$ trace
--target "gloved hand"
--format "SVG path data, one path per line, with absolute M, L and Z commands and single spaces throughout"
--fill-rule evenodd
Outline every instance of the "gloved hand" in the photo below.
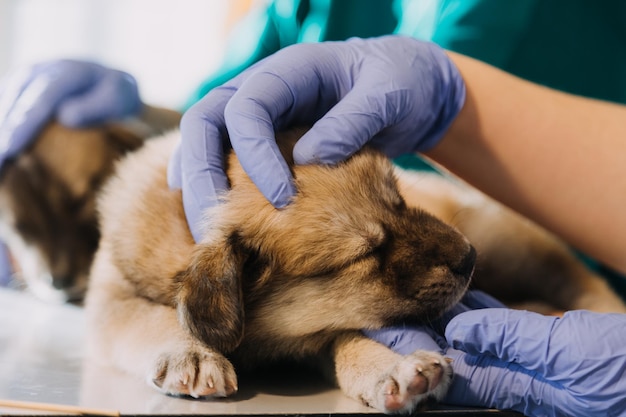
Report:
M 455 376 L 450 390 L 444 402 L 455 405 L 476 406 L 515 410 L 530 416 L 626 416 L 626 314 L 601 314 L 584 311 L 567 312 L 562 318 L 544 316 L 533 313 L 500 308 L 489 308 L 461 313 L 450 321 L 445 331 L 445 339 L 432 328 L 422 327 L 388 329 L 378 332 L 367 332 L 369 336 L 402 353 L 407 353 L 419 348 L 437 349 L 452 359 Z
M 321 163 L 331 164 L 344 160 L 368 142 L 392 157 L 405 153 L 428 150 L 436 144 L 461 109 L 465 98 L 464 83 L 458 71 L 442 49 L 433 44 L 406 37 L 388 36 L 374 39 L 292 45 L 256 64 L 226 84 L 213 90 L 186 112 L 181 123 L 182 144 L 170 162 L 168 181 L 172 188 L 182 188 L 184 205 L 189 225 L 196 240 L 200 238 L 201 212 L 216 203 L 218 196 L 227 189 L 228 183 L 223 171 L 223 153 L 228 144 L 225 140 L 227 132 L 232 146 L 249 176 L 274 206 L 283 208 L 295 193 L 290 172 L 276 145 L 274 130 L 300 124 L 314 126 L 299 142 L 293 152 L 296 164 Z
M 79 127 L 133 115 L 139 111 L 142 105 L 135 79 L 126 73 L 104 67 L 95 63 L 69 60 L 57 60 L 39 64 L 10 74 L 0 82 L 0 167 L 8 159 L 16 155 L 25 148 L 47 122 L 56 117 L 60 123 L 70 127 Z
M 8 249 L 3 242 L 0 242 L 0 288 L 7 287 L 10 285 L 13 278 L 13 267 L 9 253 Z

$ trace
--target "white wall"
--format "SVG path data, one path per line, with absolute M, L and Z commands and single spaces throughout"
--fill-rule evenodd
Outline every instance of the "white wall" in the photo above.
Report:
M 142 96 L 146 102 L 173 107 L 182 105 L 190 93 L 221 61 L 232 8 L 238 5 L 237 1 L 221 0 L 0 0 L 0 77 L 13 68 L 55 58 L 74 58 L 95 60 L 109 66 L 130 72 L 138 79 Z

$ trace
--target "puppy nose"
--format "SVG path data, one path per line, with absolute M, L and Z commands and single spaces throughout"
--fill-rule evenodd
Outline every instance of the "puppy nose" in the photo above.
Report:
M 62 290 L 68 288 L 72 286 L 74 282 L 74 279 L 72 275 L 68 274 L 69 275 L 54 275 L 53 278 L 52 284 L 55 289 Z
M 469 279 L 473 271 L 476 261 L 477 254 L 475 248 L 471 245 L 468 253 L 464 257 L 457 265 L 450 268 L 453 273 L 466 278 Z

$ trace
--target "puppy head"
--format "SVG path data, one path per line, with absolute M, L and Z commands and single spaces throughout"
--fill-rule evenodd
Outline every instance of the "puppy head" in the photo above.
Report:
M 400 319 L 431 319 L 438 316 L 458 301 L 467 288 L 477 255 L 468 240 L 456 230 L 419 208 L 407 206 L 398 189 L 393 166 L 387 158 L 372 150 L 364 150 L 340 166 L 323 168 L 310 166 L 295 167 L 296 184 L 299 191 L 292 205 L 278 215 L 283 218 L 276 224 L 282 235 L 278 241 L 262 240 L 269 247 L 260 251 L 272 254 L 272 269 L 287 276 L 304 277 L 311 281 L 321 280 L 329 288 L 324 296 L 341 304 L 337 294 L 350 295 L 356 303 L 348 303 L 345 313 L 353 315 L 356 310 L 364 313 L 362 326 L 376 324 L 390 324 Z
M 95 207 L 95 194 L 104 181 L 112 172 L 114 161 L 127 151 L 138 147 L 143 143 L 140 138 L 120 128 L 110 126 L 96 129 L 70 129 L 57 124 L 51 124 L 44 129 L 32 146 L 4 167 L 0 180 L 0 231 L 17 263 L 22 276 L 30 288 L 45 299 L 63 301 L 81 299 L 86 288 L 88 271 L 99 240 L 99 235 Z
M 229 174 L 232 188 L 224 204 L 211 212 L 212 225 L 193 267 L 181 278 L 183 290 L 179 299 L 179 311 L 193 334 L 214 347 L 233 349 L 238 342 L 238 325 L 242 323 L 239 294 L 243 293 L 247 305 L 263 311 L 264 323 L 272 323 L 282 333 L 300 334 L 333 328 L 344 329 L 376 328 L 406 319 L 428 320 L 438 316 L 458 301 L 468 286 L 476 255 L 468 240 L 456 230 L 423 211 L 406 205 L 398 190 L 392 164 L 382 155 L 372 150 L 364 150 L 338 166 L 297 166 L 293 168 L 298 193 L 291 204 L 283 210 L 274 209 L 247 178 L 234 159 Z M 222 345 L 223 329 L 229 329 L 229 343 Z M 229 254 L 230 263 L 221 255 L 218 267 L 213 261 L 219 254 Z M 233 277 L 240 281 L 243 291 L 232 284 Z

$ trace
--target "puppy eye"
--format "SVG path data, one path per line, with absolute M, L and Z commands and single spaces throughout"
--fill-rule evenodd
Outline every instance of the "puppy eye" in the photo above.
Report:
M 368 233 L 365 236 L 364 249 L 362 253 L 362 257 L 378 256 L 382 253 L 384 253 L 388 245 L 389 237 L 390 235 L 383 225 L 379 224 L 369 224 L 367 228 Z
M 376 223 L 367 223 L 363 225 L 362 236 L 365 240 L 365 243 L 369 249 L 379 246 L 385 239 L 387 234 L 385 229 L 383 225 Z
M 23 238 L 28 239 L 32 238 L 36 233 L 35 234 L 35 229 L 32 225 L 27 222 L 21 221 L 17 221 L 14 226 L 15 228 Z
M 370 252 L 372 255 L 379 256 L 385 253 L 386 253 L 387 249 L 388 248 L 391 241 L 391 235 L 387 233 L 385 233 L 384 237 L 376 246 L 372 247 L 371 252 Z
M 406 210 L 407 206 L 405 200 L 402 198 L 400 196 L 398 200 L 393 202 L 392 205 L 392 206 L 395 211 L 402 211 Z

